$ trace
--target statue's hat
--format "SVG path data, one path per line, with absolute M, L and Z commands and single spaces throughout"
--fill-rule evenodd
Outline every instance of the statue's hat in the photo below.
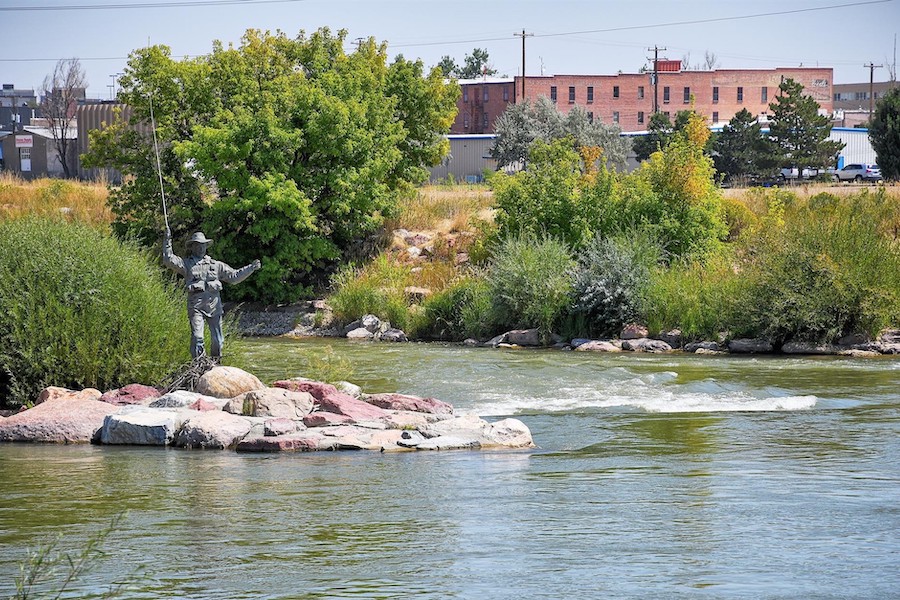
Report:
M 212 240 L 205 237 L 205 235 L 201 232 L 195 232 L 188 241 L 189 244 L 195 243 L 208 244 L 212 242 Z

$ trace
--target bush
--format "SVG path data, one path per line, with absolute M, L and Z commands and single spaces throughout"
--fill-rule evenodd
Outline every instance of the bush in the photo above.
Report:
M 157 261 L 128 243 L 121 243 L 84 224 L 68 224 L 60 220 L 30 218 L 0 223 L 0 310 L 0 370 L 7 379 L 4 392 L 8 405 L 31 403 L 43 388 L 52 385 L 74 388 L 94 387 L 105 391 L 134 381 L 154 385 L 189 358 L 187 341 L 190 337 L 183 296 L 163 279 Z
M 459 279 L 440 291 L 427 298 L 423 304 L 424 317 L 421 325 L 416 332 L 419 336 L 434 339 L 459 340 L 469 337 L 479 338 L 490 334 L 490 302 L 486 283 L 481 277 L 470 276 Z
M 550 237 L 537 238 L 525 235 L 504 239 L 496 249 L 487 273 L 493 315 L 491 321 L 501 328 L 539 328 L 546 340 L 570 305 L 571 299 L 573 271 L 575 264 L 565 244 Z
M 635 233 L 631 235 L 612 238 L 596 238 L 580 255 L 578 268 L 574 281 L 574 312 L 581 315 L 589 329 L 584 333 L 617 334 L 625 324 L 639 320 L 643 311 L 643 296 L 648 283 L 651 269 L 658 263 L 661 257 L 660 249 L 645 236 Z
M 333 277 L 332 284 L 335 291 L 329 300 L 335 318 L 340 325 L 345 325 L 367 314 L 371 314 L 388 321 L 395 327 L 407 329 L 410 319 L 409 308 L 404 289 L 409 284 L 410 274 L 408 267 L 392 263 L 385 255 L 380 255 L 364 269 L 344 268 Z
M 778 342 L 793 340 L 829 342 L 849 333 L 863 332 L 876 333 L 880 328 L 900 322 L 900 250 L 884 229 L 883 205 L 872 194 L 858 194 L 839 202 L 832 197 L 817 197 L 806 206 L 799 206 L 786 211 L 783 225 L 771 224 L 756 237 L 749 267 L 751 286 L 747 306 L 747 328 Z

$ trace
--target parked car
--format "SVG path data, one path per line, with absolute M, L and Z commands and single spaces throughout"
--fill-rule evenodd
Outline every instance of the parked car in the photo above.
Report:
M 819 174 L 819 170 L 815 168 L 803 168 L 802 170 L 796 167 L 792 167 L 788 168 L 781 168 L 778 178 L 782 181 L 802 179 L 815 179 Z
M 878 165 L 869 164 L 853 163 L 845 166 L 841 169 L 835 172 L 835 181 L 844 182 L 852 181 L 859 182 L 877 182 L 883 180 Z

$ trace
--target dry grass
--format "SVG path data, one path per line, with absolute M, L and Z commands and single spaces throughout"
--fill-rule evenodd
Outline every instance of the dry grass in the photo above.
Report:
M 472 186 L 426 186 L 416 191 L 415 196 L 401 203 L 399 215 L 387 224 L 389 230 L 402 228 L 412 231 L 428 231 L 436 233 L 454 233 L 470 229 L 473 218 L 482 218 L 486 210 L 493 205 L 493 194 L 488 188 Z
M 108 191 L 104 182 L 93 183 L 56 179 L 23 180 L 10 174 L 1 174 L 0 179 L 0 220 L 13 219 L 31 215 L 48 216 L 62 216 L 69 220 L 73 220 L 94 225 L 108 225 L 113 219 L 113 215 L 107 204 Z
M 821 183 L 801 183 L 803 184 L 781 186 L 779 189 L 787 190 L 796 194 L 798 198 L 803 199 L 825 192 L 842 197 L 854 194 L 864 189 L 874 191 L 883 186 L 889 195 L 900 195 L 900 184 L 894 183 L 879 184 L 878 186 L 867 184 Z M 749 191 L 757 188 L 727 188 L 722 190 L 724 196 L 741 200 Z

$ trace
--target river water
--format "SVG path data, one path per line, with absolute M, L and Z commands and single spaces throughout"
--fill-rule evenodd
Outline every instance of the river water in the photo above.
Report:
M 101 546 L 106 552 L 66 597 L 89 597 L 126 576 L 133 576 L 122 598 L 246 598 L 702 598 L 900 598 L 900 359 L 604 355 L 542 351 L 472 349 L 434 344 L 376 344 L 335 341 L 244 340 L 242 363 L 265 380 L 304 374 L 308 360 L 329 346 L 352 365 L 352 380 L 369 392 L 396 391 L 437 397 L 488 418 L 515 415 L 531 428 L 538 450 L 381 454 L 365 452 L 259 455 L 149 448 L 0 445 L 0 599 L 14 593 L 13 579 L 28 549 L 58 537 L 61 550 L 75 553 L 118 513 L 122 519 Z

